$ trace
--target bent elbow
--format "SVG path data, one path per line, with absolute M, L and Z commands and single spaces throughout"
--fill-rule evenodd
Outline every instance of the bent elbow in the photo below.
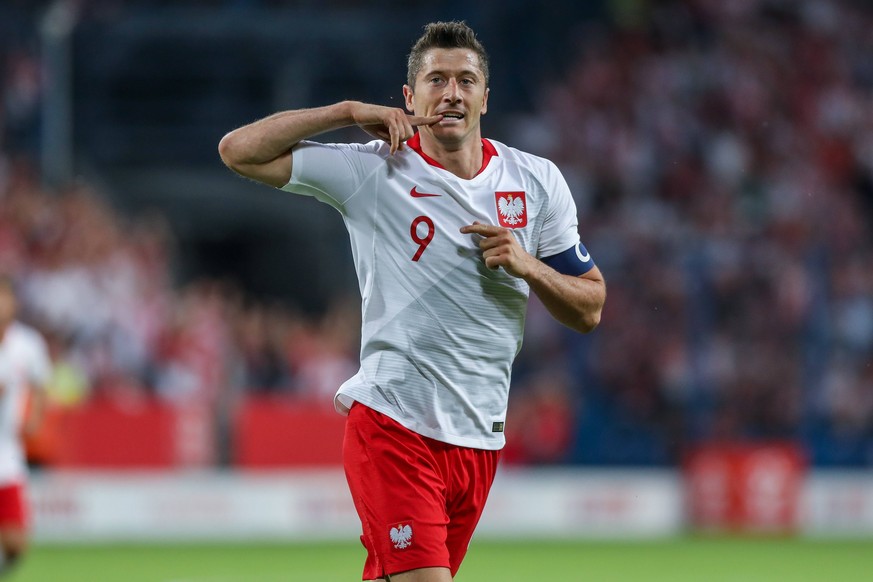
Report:
M 605 297 L 601 297 L 599 300 L 580 309 L 577 313 L 576 324 L 573 328 L 581 333 L 586 334 L 592 332 L 599 326 L 602 316 L 603 309 L 605 304 Z
M 598 327 L 601 320 L 601 310 L 596 310 L 598 311 L 582 314 L 577 322 L 575 329 L 581 333 L 586 334 L 591 332 Z
M 596 295 L 592 296 L 590 301 L 584 307 L 580 306 L 577 330 L 583 333 L 589 333 L 595 330 L 599 326 L 606 300 L 606 290 L 604 282 L 601 278 L 598 282 L 599 291 Z

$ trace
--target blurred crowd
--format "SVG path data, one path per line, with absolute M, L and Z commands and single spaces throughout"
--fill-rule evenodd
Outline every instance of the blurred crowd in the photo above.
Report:
M 578 352 L 586 361 L 582 374 L 573 375 L 568 392 L 580 398 L 576 458 L 613 462 L 676 459 L 688 445 L 702 440 L 793 439 L 802 441 L 815 464 L 873 464 L 873 270 L 870 226 L 873 208 L 873 13 L 865 3 L 809 1 L 791 2 L 697 0 L 653 3 L 649 12 L 617 11 L 613 30 L 592 27 L 579 32 L 578 56 L 562 80 L 543 89 L 537 112 L 518 121 L 514 141 L 555 160 L 566 174 L 579 204 L 583 238 L 607 277 L 610 295 L 595 345 Z
M 172 283 L 173 236 L 160 214 L 126 217 L 113 210 L 93 186 L 79 183 L 54 193 L 42 188 L 32 166 L 27 160 L 5 160 L 0 185 L 0 263 L 17 281 L 25 318 L 44 332 L 68 381 L 53 387 L 58 398 L 70 404 L 96 396 L 132 398 L 151 393 L 172 403 L 214 402 L 234 386 L 260 391 L 287 391 L 328 401 L 338 381 L 352 374 L 357 341 L 357 305 L 339 296 L 326 314 L 317 317 L 299 313 L 286 305 L 272 305 L 253 301 L 230 282 L 202 279 L 177 289 Z
M 506 458 L 509 462 L 659 465 L 678 463 L 689 446 L 706 441 L 790 439 L 801 443 L 816 465 L 873 465 L 873 103 L 873 11 L 860 2 L 736 0 L 612 2 L 612 22 L 580 25 L 564 75 L 541 81 L 534 110 L 512 117 L 509 144 L 553 159 L 564 172 L 578 203 L 582 238 L 607 278 L 609 296 L 601 327 L 591 336 L 578 336 L 556 325 L 534 297 L 512 387 Z M 67 406 L 102 397 L 129 401 L 154 396 L 179 406 L 198 406 L 222 415 L 245 393 L 266 392 L 322 401 L 327 407 L 338 384 L 356 370 L 359 318 L 357 298 L 339 295 L 324 314 L 301 313 L 292 303 L 258 303 L 228 281 L 199 280 L 180 288 L 173 283 L 174 235 L 160 214 L 132 217 L 115 212 L 95 184 L 72 184 L 56 192 L 42 187 L 36 166 L 40 84 L 38 49 L 13 33 L 0 42 L 0 266 L 18 280 L 27 318 L 48 335 L 57 367 L 51 390 L 56 402 Z

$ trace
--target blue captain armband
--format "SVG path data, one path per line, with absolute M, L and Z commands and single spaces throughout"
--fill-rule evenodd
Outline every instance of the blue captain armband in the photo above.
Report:
M 549 266 L 562 274 L 573 276 L 579 276 L 589 271 L 595 265 L 590 255 L 582 243 L 581 242 L 558 254 L 543 258 L 542 261 Z

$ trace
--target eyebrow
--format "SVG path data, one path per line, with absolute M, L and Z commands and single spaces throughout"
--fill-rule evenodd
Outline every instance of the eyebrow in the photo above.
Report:
M 474 70 L 470 69 L 463 69 L 456 75 L 461 76 L 473 76 L 480 80 L 484 76 L 480 73 L 478 73 Z M 437 74 L 445 76 L 450 76 L 446 71 L 439 69 L 434 69 L 422 73 L 426 76 Z

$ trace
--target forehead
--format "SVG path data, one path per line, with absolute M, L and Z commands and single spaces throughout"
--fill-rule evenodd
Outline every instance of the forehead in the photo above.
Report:
M 428 50 L 424 55 L 422 61 L 422 66 L 418 74 L 423 75 L 433 72 L 457 73 L 463 71 L 473 72 L 482 77 L 483 73 L 480 66 L 479 56 L 476 52 L 470 49 L 460 48 L 434 48 Z

